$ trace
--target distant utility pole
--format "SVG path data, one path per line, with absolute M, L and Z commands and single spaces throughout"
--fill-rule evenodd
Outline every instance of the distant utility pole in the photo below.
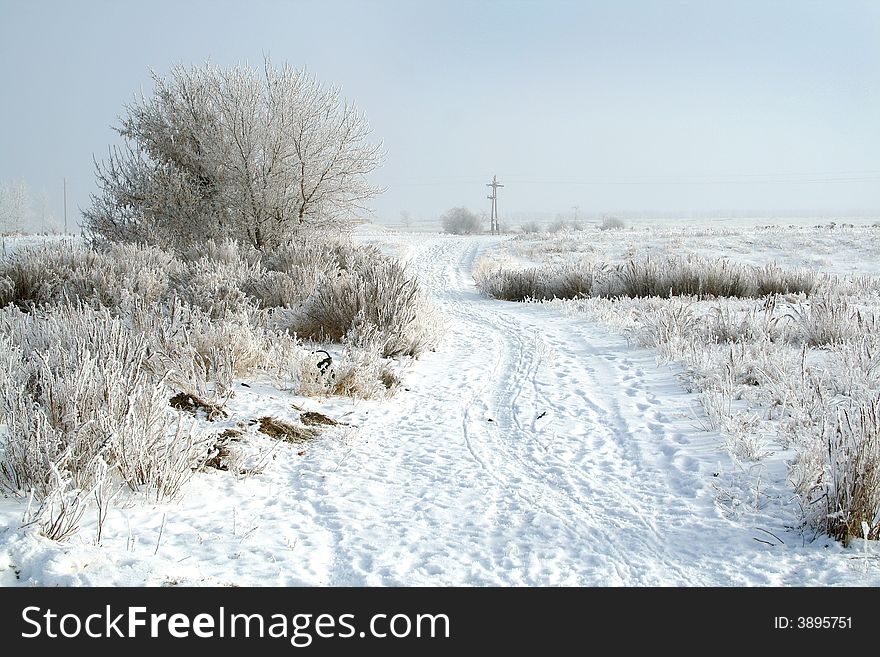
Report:
M 500 234 L 500 229 L 498 221 L 497 202 L 497 189 L 504 186 L 503 184 L 497 182 L 497 176 L 493 176 L 493 181 L 486 185 L 492 188 L 492 194 L 486 197 L 491 200 L 490 227 L 490 234 Z
M 68 231 L 67 212 L 67 201 L 66 180 L 65 176 L 63 179 L 63 205 L 64 227 L 64 234 L 66 235 Z
M 574 217 L 573 221 L 576 223 L 578 220 L 578 212 L 579 206 L 576 205 L 572 206 L 572 207 L 574 211 Z

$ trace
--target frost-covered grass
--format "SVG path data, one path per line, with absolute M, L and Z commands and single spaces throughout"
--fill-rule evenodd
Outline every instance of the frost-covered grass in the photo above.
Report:
M 624 298 L 692 296 L 702 298 L 718 297 L 759 298 L 772 294 L 810 293 L 817 286 L 818 276 L 808 271 L 786 271 L 774 266 L 757 267 L 696 256 L 681 258 L 669 256 L 663 258 L 640 257 L 613 264 L 592 261 L 558 264 L 520 269 L 504 267 L 496 262 L 484 261 L 475 272 L 476 285 L 485 294 L 494 298 L 513 301 L 559 299 L 574 299 L 583 297 Z
M 418 283 L 401 264 L 374 249 L 345 242 L 311 239 L 264 255 L 231 242 L 210 242 L 181 254 L 133 245 L 113 245 L 97 251 L 67 240 L 15 249 L 0 264 L 0 483 L 12 494 L 31 498 L 33 510 L 29 517 L 49 539 L 69 538 L 86 508 L 97 506 L 100 516 L 123 487 L 160 499 L 177 497 L 193 472 L 215 464 L 218 452 L 217 432 L 194 420 L 193 411 L 168 403 L 181 395 L 219 416 L 242 382 L 265 378 L 287 393 L 305 396 L 386 397 L 400 382 L 392 356 L 416 356 L 433 347 L 439 335 L 432 309 Z
M 597 320 L 625 334 L 633 343 L 656 349 L 660 361 L 680 363 L 685 369 L 687 387 L 699 393 L 712 427 L 727 436 L 729 453 L 745 464 L 757 464 L 761 473 L 780 472 L 797 503 L 799 520 L 847 543 L 852 537 L 880 539 L 880 441 L 878 435 L 880 396 L 880 293 L 876 255 L 880 250 L 880 230 L 873 226 L 825 226 L 816 227 L 690 228 L 668 227 L 586 231 L 538 236 L 520 236 L 506 243 L 505 251 L 479 263 L 474 274 L 479 288 L 490 297 L 511 300 L 549 300 L 570 313 Z
M 418 355 L 433 346 L 437 339 L 437 325 L 425 294 L 405 266 L 374 248 L 312 238 L 287 245 L 265 255 L 232 242 L 207 242 L 178 256 L 156 248 L 121 244 L 99 251 L 66 242 L 18 250 L 0 264 L 0 305 L 13 304 L 24 309 L 74 299 L 123 311 L 130 306 L 180 300 L 218 320 L 232 315 L 261 312 L 266 321 L 299 336 L 317 339 L 348 340 L 360 347 L 371 348 L 378 340 L 381 356 Z

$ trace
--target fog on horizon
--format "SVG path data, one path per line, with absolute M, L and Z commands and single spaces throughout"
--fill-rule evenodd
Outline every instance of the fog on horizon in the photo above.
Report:
M 375 221 L 396 223 L 404 210 L 417 219 L 434 219 L 453 205 L 488 211 L 487 184 L 495 174 L 505 186 L 498 195 L 501 218 L 641 212 L 682 215 L 877 213 L 880 201 L 880 3 L 866 1 L 820 2 L 625 2 L 364 0 L 143 3 L 89 0 L 79 3 L 6 0 L 0 9 L 0 63 L 5 99 L 0 105 L 0 182 L 24 180 L 58 225 L 62 212 L 62 179 L 67 178 L 69 219 L 73 228 L 95 187 L 92 158 L 104 159 L 124 104 L 142 90 L 149 95 L 149 68 L 165 74 L 174 64 L 261 62 L 264 56 L 310 70 L 326 85 L 335 85 L 364 112 L 387 153 L 384 166 L 371 178 L 387 190 L 370 204 Z

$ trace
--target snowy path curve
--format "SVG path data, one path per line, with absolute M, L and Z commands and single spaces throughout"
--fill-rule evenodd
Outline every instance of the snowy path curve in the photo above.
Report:
M 562 316 L 545 307 L 488 300 L 476 293 L 470 272 L 486 238 L 433 237 L 410 251 L 410 262 L 449 320 L 449 333 L 441 349 L 417 365 L 397 403 L 373 413 L 363 429 L 371 447 L 348 457 L 334 477 L 325 479 L 338 518 L 356 519 L 359 531 L 351 533 L 343 522 L 334 540 L 336 555 L 330 584 L 693 585 L 766 581 L 760 572 L 743 573 L 743 553 L 724 558 L 724 544 L 743 549 L 742 529 L 721 518 L 714 504 L 713 469 L 721 455 L 713 440 L 692 427 L 690 403 L 668 371 L 658 370 L 649 355 L 587 323 Z

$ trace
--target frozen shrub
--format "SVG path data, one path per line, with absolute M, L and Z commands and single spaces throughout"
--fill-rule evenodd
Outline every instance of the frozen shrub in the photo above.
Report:
M 544 298 L 574 299 L 588 296 L 592 293 L 593 283 L 593 268 L 587 264 L 565 264 L 553 268 L 548 274 L 548 279 L 544 292 Z
M 556 298 L 565 299 L 572 299 L 590 295 L 593 289 L 593 267 L 583 264 L 568 264 L 536 268 L 515 269 L 494 266 L 484 261 L 475 270 L 474 277 L 478 289 L 487 296 L 497 299 L 510 301 L 543 300 Z
M 757 337 L 750 322 L 748 317 L 738 317 L 728 308 L 716 307 L 711 310 L 706 319 L 706 332 L 709 340 L 719 343 L 730 343 L 751 341 Z
M 638 260 L 630 260 L 616 268 L 615 282 L 618 288 L 613 296 L 623 296 L 637 298 L 659 296 L 666 297 L 675 296 L 671 286 L 672 282 L 664 264 L 648 258 Z M 679 295 L 684 290 L 692 290 L 696 288 L 698 283 L 695 277 L 686 278 L 681 274 L 678 278 L 678 288 Z M 679 272 L 684 275 L 689 272 Z
M 182 426 L 174 426 L 175 413 L 168 408 L 168 388 L 147 368 L 148 346 L 146 338 L 134 334 L 106 310 L 96 310 L 84 305 L 69 305 L 57 312 L 39 311 L 26 315 L 8 307 L 2 313 L 3 326 L 16 356 L 5 362 L 5 377 L 15 384 L 4 387 L 0 401 L 8 426 L 0 469 L 11 489 L 24 492 L 32 489 L 42 499 L 64 486 L 85 492 L 105 483 L 99 478 L 114 475 L 133 489 L 145 486 L 160 496 L 173 496 L 199 461 L 203 451 L 201 441 Z
M 750 283 L 747 271 L 741 266 L 733 264 L 726 260 L 714 261 L 669 258 L 664 261 L 643 258 L 628 261 L 617 269 L 621 296 L 644 297 L 654 296 L 667 297 L 684 296 L 707 297 L 740 297 L 755 296 L 755 292 Z
M 98 254 L 67 244 L 25 248 L 16 251 L 2 263 L 2 275 L 11 283 L 11 290 L 7 292 L 6 303 L 14 303 L 21 308 L 50 302 L 58 296 L 58 288 L 65 274 L 69 275 L 78 270 L 94 271 Z
M 834 388 L 832 393 L 860 400 L 869 399 L 880 387 L 880 337 L 875 330 L 852 339 L 834 344 L 829 349 L 829 371 Z
M 516 269 L 508 269 L 504 268 L 494 269 L 483 268 L 475 270 L 475 279 L 478 289 L 487 296 L 497 299 L 509 301 L 524 301 L 530 299 L 544 299 L 543 289 L 544 285 L 543 280 L 544 270 L 536 268 Z
M 547 226 L 547 232 L 551 234 L 576 232 L 582 230 L 583 227 L 580 221 L 567 220 L 558 215 L 557 218 Z
M 261 278 L 252 280 L 247 287 L 247 291 L 262 308 L 295 308 L 301 306 L 313 292 L 329 278 L 335 278 L 341 270 L 347 268 L 353 258 L 349 252 L 359 251 L 356 246 L 339 241 L 307 237 L 274 249 L 264 254 L 262 264 L 266 271 Z
M 626 228 L 626 223 L 621 219 L 616 217 L 610 216 L 604 216 L 599 227 L 600 230 L 618 230 Z
M 272 376 L 279 387 L 302 394 L 339 394 L 363 398 L 388 395 L 399 382 L 391 362 L 381 356 L 417 355 L 434 345 L 438 335 L 436 319 L 417 281 L 396 261 L 342 240 L 307 239 L 263 254 L 229 241 L 194 245 L 181 255 L 139 245 L 102 243 L 98 249 L 61 244 L 17 251 L 0 263 L 0 421 L 6 427 L 0 438 L 0 483 L 18 494 L 33 494 L 40 507 L 35 521 L 45 536 L 61 541 L 75 532 L 84 509 L 94 501 L 104 509 L 121 485 L 163 498 L 176 495 L 191 474 L 216 454 L 214 437 L 196 431 L 196 419 L 171 407 L 170 400 L 180 395 L 194 395 L 219 409 L 241 378 Z M 329 371 L 319 366 L 320 356 L 303 346 L 296 334 L 304 316 L 312 335 L 345 341 L 345 349 Z
M 387 256 L 383 255 L 379 249 L 372 245 L 356 245 L 349 241 L 337 239 L 329 242 L 333 260 L 340 269 L 361 272 L 365 272 L 372 268 L 374 262 L 378 260 L 391 260 Z
M 81 300 L 113 308 L 134 298 L 150 304 L 167 294 L 169 272 L 174 272 L 177 268 L 173 257 L 155 248 L 130 245 L 112 245 L 102 252 L 67 243 L 58 243 L 45 246 L 18 250 L 0 265 L 3 278 L 9 280 L 3 298 L 4 304 L 11 302 L 23 308 L 68 300 Z
M 266 271 L 261 277 L 252 279 L 244 285 L 246 292 L 259 307 L 268 309 L 277 308 L 295 308 L 301 305 L 318 285 L 323 281 L 322 274 L 314 270 L 303 269 L 291 274 L 274 271 Z
M 356 328 L 356 334 L 364 334 L 363 325 L 372 326 L 381 337 L 382 356 L 417 356 L 433 346 L 436 337 L 428 303 L 417 281 L 398 260 L 375 257 L 369 266 L 360 266 L 357 272 L 343 271 L 334 278 L 326 279 L 307 300 L 300 312 L 295 326 L 297 334 L 307 338 L 340 340 Z
M 824 456 L 821 474 L 804 496 L 808 504 L 822 502 L 825 509 L 824 517 L 819 520 L 829 534 L 847 544 L 852 537 L 862 537 L 862 521 L 868 525 L 868 538 L 874 540 L 880 539 L 880 396 L 860 403 L 854 402 L 828 409 L 822 424 L 822 440 L 814 446 L 816 460 Z
M 741 298 L 759 296 L 756 288 L 753 269 L 744 267 L 728 260 L 712 261 L 704 260 L 695 262 L 687 261 L 682 266 L 686 269 L 694 272 L 698 281 L 697 289 L 691 293 L 702 298 L 735 297 Z
M 15 295 L 15 284 L 9 276 L 5 274 L 0 274 L 0 307 L 5 306 L 14 301 Z
M 111 306 L 130 300 L 135 300 L 139 303 L 150 304 L 166 298 L 169 291 L 169 277 L 181 270 L 183 265 L 172 255 L 155 247 L 138 246 L 127 244 L 118 244 L 110 247 L 103 255 L 103 261 L 107 263 L 107 267 L 113 274 L 114 288 L 103 295 L 103 299 L 110 299 L 105 305 Z
M 819 278 L 816 273 L 808 270 L 784 270 L 774 265 L 770 265 L 755 269 L 757 291 L 755 296 L 761 297 L 773 294 L 802 294 L 809 295 L 814 292 L 818 284 Z
M 337 364 L 321 379 L 326 393 L 364 399 L 385 397 L 392 393 L 399 384 L 399 379 L 389 360 L 379 358 L 376 346 L 361 347 L 354 344 L 348 344 Z
M 844 296 L 833 294 L 827 294 L 820 297 L 814 297 L 808 302 L 790 306 L 786 312 L 793 324 L 792 336 L 811 347 L 830 345 L 850 340 L 875 330 L 876 320 L 871 314 L 864 314 L 851 306 Z
M 189 264 L 188 268 L 172 278 L 171 284 L 175 292 L 189 304 L 204 311 L 216 319 L 245 309 L 252 306 L 251 300 L 245 289 L 250 287 L 261 278 L 262 271 L 258 263 L 252 263 L 240 258 L 230 261 L 203 257 Z
M 240 313 L 235 316 L 213 321 L 195 321 L 190 328 L 187 347 L 196 363 L 199 373 L 204 372 L 205 381 L 214 381 L 222 391 L 232 389 L 235 379 L 248 377 L 260 372 L 277 372 L 284 361 L 283 352 L 287 350 L 296 351 L 302 350 L 290 336 L 270 329 L 260 323 L 251 315 Z M 294 374 L 288 371 L 285 378 L 292 378 Z M 295 378 L 290 384 L 297 384 Z
M 309 272 L 312 278 L 317 278 L 323 275 L 334 275 L 339 269 L 343 268 L 340 263 L 346 260 L 347 251 L 356 249 L 353 245 L 345 245 L 325 239 L 311 237 L 283 245 L 264 254 L 262 261 L 263 266 L 269 271 L 282 273 L 290 276 L 299 277 L 305 272 Z
M 354 327 L 355 318 L 385 333 L 383 355 L 417 355 L 433 345 L 437 336 L 433 313 L 418 283 L 402 266 L 373 247 L 361 247 L 340 239 L 331 240 L 307 237 L 265 253 L 227 241 L 210 241 L 192 246 L 179 257 L 155 248 L 126 244 L 105 244 L 98 250 L 64 244 L 18 251 L 0 265 L 0 303 L 14 303 L 22 308 L 77 300 L 125 313 L 160 302 L 170 308 L 177 298 L 217 320 L 246 315 L 253 310 L 297 309 L 300 320 L 282 326 L 306 336 L 340 340 Z
M 690 303 L 678 300 L 670 302 L 649 306 L 637 315 L 639 327 L 636 331 L 637 341 L 644 346 L 655 346 L 672 343 L 681 339 L 689 339 L 694 333 L 699 323 L 699 318 L 694 312 Z
M 239 243 L 229 239 L 223 240 L 208 239 L 191 245 L 180 253 L 181 260 L 190 263 L 205 260 L 233 265 L 237 265 L 243 260 L 249 263 L 254 263 L 260 259 L 260 252 L 249 246 L 242 247 Z
M 779 322 L 780 318 L 775 311 L 776 305 L 775 300 L 771 298 L 761 306 L 753 305 L 745 311 L 736 309 L 730 304 L 713 304 L 704 317 L 703 332 L 706 340 L 713 343 L 747 343 L 767 341 L 774 341 L 782 338 L 783 332 Z
M 352 327 L 355 320 L 360 312 L 367 304 L 366 290 L 362 280 L 351 272 L 341 272 L 337 277 L 325 280 L 310 296 L 301 312 L 295 327 L 297 334 L 305 338 L 320 339 L 341 340 Z
M 441 225 L 446 233 L 457 235 L 465 235 L 479 233 L 481 230 L 481 222 L 479 217 L 474 213 L 468 209 L 463 207 L 456 207 L 450 209 L 441 216 Z
M 807 272 L 783 272 L 772 267 L 759 268 L 733 263 L 727 260 L 711 260 L 697 257 L 681 258 L 659 258 L 643 257 L 629 259 L 612 267 L 587 260 L 575 264 L 553 265 L 529 269 L 518 269 L 507 267 L 478 267 L 474 275 L 478 288 L 487 296 L 507 300 L 570 298 L 589 295 L 610 298 L 627 297 L 631 298 L 692 296 L 699 298 L 757 298 L 772 294 L 807 293 L 815 288 L 815 276 Z
M 150 346 L 150 357 L 146 366 L 178 390 L 201 397 L 211 397 L 207 384 L 214 383 L 214 394 L 223 394 L 233 388 L 234 380 L 264 374 L 275 376 L 294 390 L 300 385 L 307 352 L 290 334 L 275 325 L 268 313 L 251 309 L 229 314 L 222 319 L 214 319 L 206 312 L 175 299 L 169 305 L 164 315 L 155 308 L 138 309 L 129 318 L 133 330 L 146 336 Z

